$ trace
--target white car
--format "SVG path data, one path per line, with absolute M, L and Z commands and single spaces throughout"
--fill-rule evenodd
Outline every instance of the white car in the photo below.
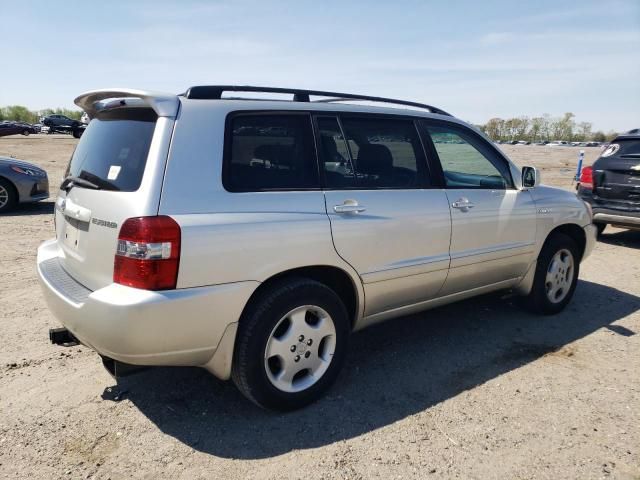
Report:
M 572 192 L 541 186 L 535 167 L 518 168 L 479 131 L 436 107 L 404 101 L 330 92 L 252 87 L 208 86 L 191 88 L 181 95 L 115 89 L 87 92 L 75 100 L 92 118 L 74 153 L 56 203 L 56 237 L 39 246 L 36 266 L 48 305 L 64 326 L 49 332 L 54 343 L 80 342 L 99 353 L 108 369 L 116 375 L 134 366 L 170 365 L 203 367 L 221 379 L 231 378 L 248 399 L 268 409 L 295 409 L 314 401 L 333 383 L 344 362 L 351 333 L 375 323 L 497 290 L 512 290 L 523 296 L 525 306 L 544 315 L 559 312 L 568 304 L 576 287 L 580 262 L 591 253 L 596 235 L 589 207 Z M 294 101 L 224 99 L 224 91 L 289 93 Z M 345 100 L 364 100 L 420 110 L 345 104 Z

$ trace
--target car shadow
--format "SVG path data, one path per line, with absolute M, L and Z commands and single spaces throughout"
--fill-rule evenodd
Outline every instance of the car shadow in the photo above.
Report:
M 22 216 L 45 215 L 52 215 L 54 212 L 55 202 L 51 201 L 43 201 L 41 202 L 19 204 L 12 210 L 3 214 L 0 214 L 0 217 L 15 217 Z
M 638 230 L 617 229 L 612 231 L 610 226 L 606 231 L 597 238 L 599 242 L 611 245 L 620 246 L 624 246 L 634 248 L 640 248 L 640 231 Z
M 276 456 L 293 450 L 314 448 L 355 437 L 403 419 L 549 354 L 571 356 L 561 348 L 640 309 L 640 298 L 603 285 L 580 280 L 574 299 L 563 313 L 553 316 L 536 316 L 521 310 L 516 299 L 489 295 L 380 324 L 353 335 L 345 368 L 336 385 L 319 401 L 304 409 L 285 414 L 263 411 L 242 397 L 231 382 L 221 382 L 203 370 L 195 368 L 162 368 L 152 369 L 119 380 L 117 385 L 106 390 L 118 392 L 111 399 L 127 398 L 163 432 L 199 451 L 226 458 L 255 459 Z M 612 331 L 626 336 L 636 333 L 626 329 L 623 333 L 613 327 Z

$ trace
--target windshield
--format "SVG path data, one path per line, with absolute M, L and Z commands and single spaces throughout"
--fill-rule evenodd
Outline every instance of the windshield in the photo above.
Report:
M 118 109 L 98 114 L 87 127 L 72 157 L 65 176 L 79 177 L 97 184 L 112 185 L 111 189 L 129 192 L 138 190 L 142 179 L 157 118 L 156 114 L 151 109 Z

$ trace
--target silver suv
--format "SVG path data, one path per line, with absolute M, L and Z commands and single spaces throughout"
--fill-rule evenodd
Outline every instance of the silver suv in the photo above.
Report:
M 134 366 L 201 366 L 221 379 L 232 379 L 245 396 L 262 407 L 283 410 L 298 408 L 316 399 L 333 383 L 344 362 L 351 332 L 379 322 L 492 291 L 510 289 L 523 296 L 526 307 L 546 315 L 561 311 L 570 300 L 576 286 L 580 262 L 591 252 L 596 238 L 589 207 L 573 193 L 539 185 L 538 173 L 533 167 L 518 168 L 480 132 L 436 107 L 411 102 L 329 92 L 234 86 L 201 86 L 176 96 L 135 90 L 103 90 L 84 93 L 74 101 L 93 118 L 72 157 L 56 203 L 56 238 L 40 245 L 36 264 L 48 305 L 65 327 L 50 331 L 53 343 L 79 342 L 97 351 L 113 374 L 125 374 Z M 292 100 L 225 99 L 224 92 L 262 92 L 294 95 Z M 353 104 L 357 99 L 412 108 L 384 108 Z

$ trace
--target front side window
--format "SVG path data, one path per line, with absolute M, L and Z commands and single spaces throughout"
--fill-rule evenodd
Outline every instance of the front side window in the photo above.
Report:
M 374 189 L 383 188 L 400 189 L 421 188 L 425 182 L 424 161 L 420 141 L 413 121 L 400 119 L 345 117 L 341 119 L 345 139 L 335 118 L 318 120 L 320 135 L 320 146 L 325 175 L 325 182 L 329 188 L 355 188 Z
M 510 185 L 507 167 L 491 154 L 481 143 L 477 138 L 455 127 L 426 125 L 426 127 L 436 149 L 444 174 L 445 183 L 448 188 L 472 188 L 505 189 Z
M 230 137 L 228 141 L 223 178 L 224 186 L 230 191 L 288 190 L 314 188 L 319 187 L 318 175 L 313 145 L 313 136 L 310 117 L 306 115 L 267 115 L 238 115 L 230 120 Z

